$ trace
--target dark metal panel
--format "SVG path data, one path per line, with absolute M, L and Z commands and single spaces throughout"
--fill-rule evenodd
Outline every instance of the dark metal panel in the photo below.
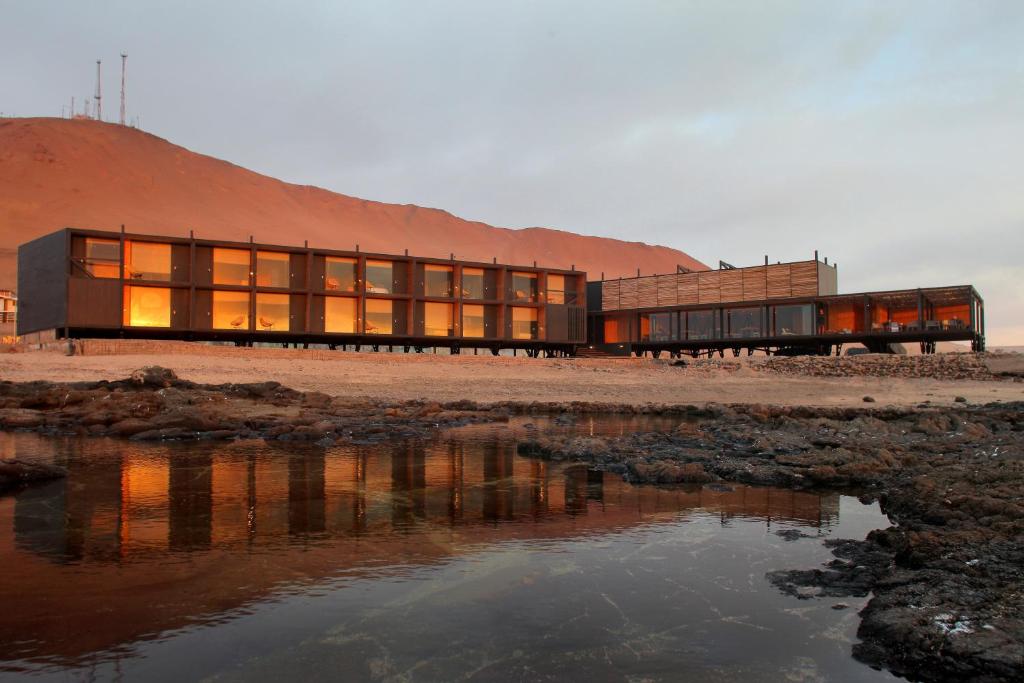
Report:
M 69 281 L 68 294 L 68 319 L 67 323 L 69 327 L 121 327 L 123 318 L 121 281 L 117 279 L 85 278 L 74 278 Z
M 307 256 L 304 254 L 292 253 L 289 258 L 290 264 L 290 287 L 293 289 L 306 289 Z
M 194 283 L 198 286 L 212 286 L 213 251 L 211 246 L 196 246 L 195 251 L 195 264 Z
M 569 324 L 569 306 L 557 304 L 549 304 L 546 308 L 546 341 L 561 342 L 569 340 L 568 328 Z
M 289 298 L 290 319 L 289 322 L 289 331 L 294 332 L 306 331 L 306 294 L 291 294 Z
M 171 290 L 171 327 L 175 329 L 187 329 L 189 326 L 189 306 L 190 290 L 181 288 L 175 288 Z
M 208 330 L 212 329 L 212 292 L 208 290 L 195 290 L 194 307 L 193 324 L 195 329 L 200 330 Z
M 171 246 L 171 282 L 178 283 L 187 283 L 191 280 L 190 273 L 191 252 L 189 244 L 175 244 Z
M 67 322 L 68 236 L 67 231 L 61 230 L 19 246 L 17 259 L 18 267 L 17 279 L 19 302 L 17 321 L 17 335 L 65 327 Z

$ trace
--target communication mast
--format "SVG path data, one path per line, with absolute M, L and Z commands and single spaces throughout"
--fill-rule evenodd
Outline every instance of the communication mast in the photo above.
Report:
M 126 93 L 125 89 L 126 79 L 126 65 L 127 53 L 121 53 L 122 64 L 121 87 L 120 116 L 120 125 L 124 126 L 126 123 Z
M 95 103 L 96 120 L 102 121 L 101 96 L 101 60 L 96 60 L 97 69 L 96 82 L 96 88 L 94 97 Z

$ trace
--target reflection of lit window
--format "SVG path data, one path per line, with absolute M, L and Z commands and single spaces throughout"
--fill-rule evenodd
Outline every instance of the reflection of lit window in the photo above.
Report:
M 453 279 L 453 268 L 450 266 L 431 264 L 424 265 L 424 288 L 425 296 L 438 297 L 448 297 L 452 296 Z
M 393 273 L 393 263 L 389 261 L 381 261 L 367 260 L 366 267 L 365 288 L 367 292 L 374 293 L 388 294 L 392 293 Z
M 424 304 L 425 336 L 450 336 L 454 333 L 453 324 L 453 304 L 428 302 Z
M 513 298 L 515 301 L 528 302 L 535 302 L 537 299 L 537 273 L 532 273 L 512 272 L 512 282 Z
M 672 328 L 672 314 L 668 313 L 660 313 L 656 314 L 650 314 L 645 318 L 641 319 L 642 325 L 647 327 L 641 332 L 647 332 L 641 336 L 647 338 L 642 341 L 668 341 L 673 339 Z
M 551 304 L 562 304 L 566 303 L 565 298 L 565 275 L 549 274 L 547 280 L 547 302 Z
M 84 264 L 87 271 L 96 278 L 118 278 L 120 267 L 120 242 L 116 240 L 85 238 L 85 255 Z
M 345 297 L 326 297 L 325 302 L 325 332 L 332 333 L 356 333 L 357 299 Z
M 125 326 L 142 327 L 170 327 L 171 321 L 170 288 L 144 287 L 136 287 L 126 286 L 124 290 L 124 322 Z
M 286 253 L 258 251 L 256 259 L 256 283 L 258 287 L 268 287 L 285 288 L 289 287 L 289 261 L 291 257 Z
M 761 308 L 728 309 L 726 313 L 728 324 L 728 337 L 733 338 L 752 338 L 761 336 Z
M 476 338 L 481 338 L 485 336 L 484 305 L 463 305 L 462 310 L 462 336 Z
M 392 301 L 380 299 L 367 299 L 365 302 L 366 306 L 365 323 L 365 332 L 369 334 L 391 334 L 393 329 L 392 310 Z
M 136 279 L 162 281 L 169 281 L 171 270 L 171 245 L 143 242 L 134 242 L 130 241 L 125 243 L 125 269 L 124 278 L 129 279 Z
M 696 340 L 711 339 L 716 337 L 716 331 L 713 311 L 708 310 L 706 311 L 692 311 L 687 314 L 687 339 Z
M 481 268 L 474 268 L 466 267 L 462 269 L 462 290 L 461 294 L 464 299 L 484 299 L 484 270 Z
M 325 257 L 325 277 L 324 288 L 331 291 L 352 292 L 356 291 L 356 259 L 341 257 Z
M 512 333 L 513 339 L 522 340 L 537 339 L 538 334 L 537 313 L 537 309 L 532 308 L 512 307 Z
M 246 250 L 235 249 L 213 248 L 213 284 L 248 286 L 250 282 L 250 252 Z
M 249 329 L 249 294 L 245 292 L 214 291 L 212 297 L 212 325 L 213 329 L 244 330 Z
M 256 321 L 258 330 L 272 332 L 289 331 L 289 294 L 269 294 L 261 293 L 256 295 Z

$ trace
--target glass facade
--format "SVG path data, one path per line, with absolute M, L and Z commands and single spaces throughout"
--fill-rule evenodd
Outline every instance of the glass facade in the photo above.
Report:
M 537 273 L 511 272 L 513 301 L 522 302 L 536 302 L 538 293 Z
M 774 336 L 807 335 L 815 334 L 814 315 L 814 307 L 811 303 L 802 305 L 788 305 L 772 307 L 773 317 L 773 332 Z
M 366 264 L 365 291 L 370 293 L 387 294 L 393 293 L 393 270 L 394 264 L 390 261 L 368 260 Z
M 430 297 L 451 297 L 453 290 L 453 267 L 444 265 L 426 264 L 424 267 L 424 295 Z
M 290 297 L 286 294 L 278 294 L 258 293 L 256 297 L 256 322 L 258 331 L 273 332 L 288 331 L 290 326 Z
M 256 283 L 258 287 L 289 288 L 290 258 L 288 253 L 258 251 L 256 259 Z
M 170 288 L 154 287 L 145 287 L 125 286 L 124 291 L 124 325 L 135 327 L 171 327 L 171 292 Z
M 227 285 L 250 286 L 250 254 L 249 250 L 239 249 L 213 248 L 213 283 L 217 285 Z
M 485 309 L 483 305 L 465 304 L 462 308 L 462 336 L 472 338 L 481 338 L 485 337 Z
M 761 308 L 750 307 L 746 308 L 726 309 L 727 338 L 755 338 L 763 336 Z
M 369 334 L 393 334 L 393 301 L 385 299 L 366 299 L 365 304 L 366 309 L 365 316 L 365 332 Z
M 670 341 L 674 340 L 675 336 L 673 328 L 673 313 L 656 313 L 647 315 L 645 320 L 642 319 L 646 324 L 642 330 L 645 341 L 657 342 Z
M 328 256 L 325 260 L 325 275 L 324 288 L 329 291 L 356 292 L 356 274 L 357 262 L 355 258 L 335 257 Z
M 686 336 L 687 340 L 707 340 L 717 338 L 717 333 L 715 321 L 715 312 L 711 310 L 705 311 L 691 311 L 685 314 L 687 319 Z
M 547 276 L 547 302 L 550 304 L 566 304 L 565 280 L 565 276 L 552 274 Z
M 424 332 L 426 336 L 453 336 L 454 332 L 454 325 L 453 304 L 447 303 L 426 302 L 424 305 Z
M 86 271 L 94 277 L 101 278 L 120 278 L 120 242 L 116 240 L 93 238 L 85 238 L 85 253 L 84 264 Z
M 481 268 L 472 268 L 466 267 L 462 269 L 462 290 L 461 294 L 464 299 L 483 299 L 485 290 L 484 277 L 484 270 Z
M 133 279 L 169 282 L 171 278 L 171 244 L 126 241 L 125 246 L 125 258 L 124 275 L 125 279 L 134 280 Z
M 248 292 L 220 291 L 214 291 L 212 295 L 212 329 L 237 330 L 249 330 L 249 316 L 250 298 Z
M 538 338 L 538 312 L 536 308 L 515 307 L 511 307 L 512 321 L 512 338 L 518 340 L 534 340 Z
M 325 297 L 325 332 L 332 333 L 355 333 L 357 329 L 357 309 L 358 299 L 351 297 Z

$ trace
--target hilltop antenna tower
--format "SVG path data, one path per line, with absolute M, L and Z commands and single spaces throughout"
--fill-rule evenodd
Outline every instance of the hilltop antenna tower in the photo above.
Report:
M 97 59 L 96 62 L 97 70 L 95 96 L 94 94 L 95 104 L 96 121 L 102 121 L 101 96 L 101 60 Z
M 121 83 L 120 117 L 120 125 L 126 125 L 126 92 L 125 88 L 126 80 L 126 65 L 127 53 L 121 53 L 122 66 Z

